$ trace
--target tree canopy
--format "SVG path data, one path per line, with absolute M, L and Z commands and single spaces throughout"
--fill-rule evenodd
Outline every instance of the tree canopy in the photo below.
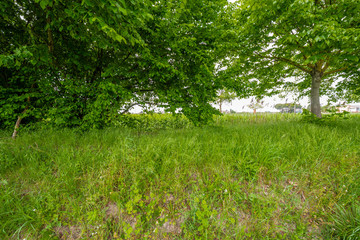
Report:
M 25 117 L 24 121 L 44 120 L 60 126 L 100 127 L 136 105 L 155 104 L 171 112 L 181 111 L 196 123 L 206 122 L 216 110 L 209 103 L 214 100 L 219 85 L 213 75 L 216 60 L 214 48 L 219 31 L 216 21 L 218 15 L 223 12 L 226 0 L 207 1 L 203 0 L 189 1 L 151 1 L 135 0 L 131 1 L 115 0 L 94 1 L 90 0 L 78 1 L 56 0 L 22 0 L 18 1 L 6 0 L 0 3 L 0 20 L 2 36 L 0 43 L 0 102 L 2 106 L 0 110 L 0 124 L 5 127 L 13 125 L 18 116 Z
M 219 90 L 226 88 L 240 96 L 256 95 L 257 97 L 278 92 L 281 86 L 292 84 L 301 91 L 311 90 L 311 108 L 313 113 L 321 117 L 319 98 L 320 94 L 331 94 L 353 99 L 358 98 L 359 92 L 360 4 L 358 0 L 278 0 L 241 0 L 234 4 L 228 4 L 226 0 L 130 0 L 86 0 L 80 1 L 58 0 L 2 0 L 0 4 L 0 125 L 4 127 L 17 126 L 23 118 L 26 122 L 44 121 L 57 126 L 102 127 L 127 112 L 135 105 L 145 106 L 149 104 L 164 108 L 168 112 L 182 112 L 196 124 L 205 123 L 218 111 L 210 105 L 216 100 Z M 288 77 L 295 77 L 295 81 L 288 81 Z
M 360 18 L 359 14 L 360 8 L 360 2 L 356 0 L 281 0 L 277 1 L 265 0 L 240 0 L 233 8 L 228 20 L 233 27 L 228 33 L 232 40 L 228 45 L 228 57 L 225 62 L 228 66 L 227 72 L 235 79 L 233 84 L 236 90 L 237 84 L 245 88 L 250 88 L 257 94 L 274 93 L 278 87 L 284 85 L 289 77 L 294 77 L 293 82 L 300 91 L 306 91 L 311 89 L 311 111 L 321 118 L 320 104 L 319 100 L 320 94 L 326 94 L 326 89 L 338 79 L 338 84 L 342 84 L 352 90 L 357 88 L 358 74 L 360 67 L 359 63 L 360 43 Z
M 222 106 L 224 103 L 228 103 L 235 99 L 236 99 L 236 94 L 232 92 L 231 92 L 225 88 L 220 90 L 219 90 L 217 95 L 217 99 L 216 99 L 215 103 L 219 105 L 219 111 L 222 112 Z

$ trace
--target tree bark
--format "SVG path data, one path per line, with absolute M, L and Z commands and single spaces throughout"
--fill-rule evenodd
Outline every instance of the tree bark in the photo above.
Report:
M 21 115 L 19 115 L 15 125 L 14 131 L 12 135 L 12 137 L 15 141 L 18 132 L 18 128 L 19 129 L 22 118 L 22 115 L 26 112 L 28 108 L 28 106 L 26 106 L 26 107 L 22 113 L 21 114 Z
M 20 115 L 19 115 L 15 125 L 14 131 L 12 135 L 12 137 L 15 141 L 18 131 L 18 130 L 20 126 L 20 124 L 22 120 L 23 114 L 26 113 L 27 109 L 28 110 L 30 103 L 30 97 L 28 97 L 27 100 L 28 104 Z M 33 84 L 31 88 L 33 88 L 34 85 Z
M 48 12 L 47 13 L 48 15 L 46 20 L 48 25 L 47 33 L 48 41 L 48 48 L 50 53 L 53 54 L 54 50 L 54 43 L 53 36 L 51 28 L 51 22 L 50 13 L 51 7 L 48 6 L 47 9 Z
M 323 117 L 322 116 L 321 112 L 320 99 L 320 86 L 321 82 L 322 74 L 320 71 L 316 71 L 316 70 L 310 75 L 312 76 L 311 95 L 311 112 L 317 116 L 319 118 Z

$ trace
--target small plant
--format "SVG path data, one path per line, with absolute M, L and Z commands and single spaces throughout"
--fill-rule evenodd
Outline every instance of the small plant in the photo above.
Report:
M 186 237 L 194 236 L 204 236 L 208 237 L 209 234 L 211 234 L 211 229 L 215 220 L 215 217 L 217 213 L 217 211 L 211 208 L 205 199 L 201 199 L 197 197 L 196 196 L 192 204 L 191 209 L 189 213 L 188 219 L 185 226 L 184 227 Z
M 327 124 L 332 123 L 338 120 L 339 119 L 348 119 L 349 112 L 345 111 L 340 113 L 336 112 L 336 109 L 328 109 L 326 114 L 323 115 L 322 118 L 318 118 L 315 114 L 311 113 L 309 110 L 305 109 L 303 109 L 302 118 L 303 121 L 311 123 L 322 124 Z

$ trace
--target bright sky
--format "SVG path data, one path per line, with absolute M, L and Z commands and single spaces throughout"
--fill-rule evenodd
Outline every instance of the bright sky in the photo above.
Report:
M 276 104 L 281 103 L 290 103 L 294 102 L 294 100 L 293 95 L 289 94 L 283 98 L 278 97 L 280 96 L 266 97 L 260 101 L 264 101 L 263 106 L 263 108 L 257 110 L 257 112 L 279 112 L 274 107 Z M 254 111 L 247 106 L 250 105 L 251 101 L 254 98 L 247 98 L 245 99 L 237 99 L 233 101 L 230 103 L 224 103 L 222 107 L 223 112 L 224 111 L 228 111 L 233 110 L 236 112 L 250 112 Z M 309 105 L 309 99 L 308 97 L 300 99 L 301 100 L 296 102 L 301 105 L 304 109 L 305 108 Z M 142 111 L 141 107 L 136 106 L 129 112 L 134 113 L 138 113 Z M 320 100 L 321 105 L 326 105 L 327 103 L 327 97 L 322 97 Z M 220 109 L 218 105 L 214 104 L 214 108 Z
M 264 101 L 263 107 L 262 109 L 258 109 L 257 112 L 277 112 L 277 111 L 274 107 L 276 104 L 281 103 L 290 103 L 294 102 L 294 97 L 290 94 L 284 97 L 286 98 L 281 98 L 278 96 L 269 97 L 265 97 L 265 98 L 261 100 Z M 223 111 L 227 110 L 230 111 L 231 109 L 237 112 L 250 112 L 254 111 L 247 106 L 250 105 L 252 98 L 247 98 L 245 99 L 237 99 L 233 101 L 230 103 L 223 104 L 223 108 L 222 106 Z M 303 98 L 298 102 L 304 108 L 306 108 L 309 104 L 309 99 L 307 98 Z M 322 106 L 327 104 L 327 99 L 326 97 L 322 97 L 320 101 Z M 218 108 L 217 104 L 214 106 Z

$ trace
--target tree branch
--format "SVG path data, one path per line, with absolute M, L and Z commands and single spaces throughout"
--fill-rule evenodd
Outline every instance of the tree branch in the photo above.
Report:
M 51 21 L 52 23 L 50 16 L 51 7 L 48 6 L 47 9 L 47 15 L 48 15 L 46 19 L 46 21 L 48 25 L 47 33 L 48 41 L 48 48 L 50 53 L 53 54 L 54 50 L 54 44 L 52 32 L 51 27 Z
M 323 73 L 327 70 L 330 64 L 330 60 L 328 60 L 325 65 L 323 69 L 322 70 Z
M 280 61 L 285 62 L 305 72 L 310 74 L 311 72 L 312 71 L 305 68 L 305 67 L 289 59 L 288 59 L 281 57 L 265 56 L 261 55 L 257 53 L 254 53 L 260 57 L 265 58 L 271 59 L 275 59 Z
M 139 105 L 139 103 L 134 103 L 132 104 L 131 104 L 120 113 L 122 115 L 126 113 L 133 107 L 137 105 Z
M 13 134 L 12 135 L 12 139 L 16 140 L 17 135 L 20 125 L 21 122 L 24 114 L 25 114 L 28 109 L 30 105 L 30 96 L 28 96 L 27 101 L 28 104 L 26 106 L 22 113 L 19 115 L 15 125 Z M 33 83 L 32 87 L 32 89 L 34 85 Z
M 347 69 L 347 67 L 343 67 L 343 68 L 338 69 L 327 72 L 322 75 L 324 76 L 328 75 L 342 71 L 346 69 Z
M 145 92 L 152 92 L 155 90 L 151 89 L 140 89 L 135 91 L 134 92 L 134 93 Z

